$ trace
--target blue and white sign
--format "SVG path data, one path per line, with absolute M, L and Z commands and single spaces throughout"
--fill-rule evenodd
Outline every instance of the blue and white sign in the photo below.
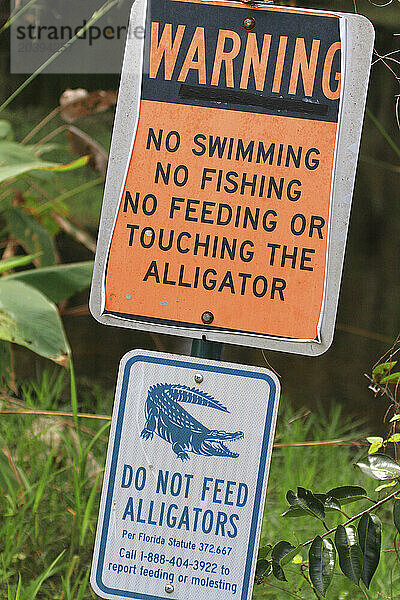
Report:
M 120 366 L 91 576 L 92 587 L 99 596 L 109 599 L 172 600 L 225 600 L 229 598 L 245 600 L 251 596 L 280 389 L 276 376 L 266 369 L 153 352 L 136 350 L 124 355 Z

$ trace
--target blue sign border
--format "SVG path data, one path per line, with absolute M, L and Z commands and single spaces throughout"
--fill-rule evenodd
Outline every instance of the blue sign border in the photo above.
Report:
M 138 362 L 153 363 L 176 367 L 193 369 L 215 373 L 265 380 L 269 384 L 270 390 L 262 446 L 250 532 L 241 598 L 243 600 L 247 597 L 252 569 L 255 540 L 257 532 L 258 520 L 262 502 L 262 495 L 268 451 L 271 441 L 272 425 L 277 399 L 277 388 L 276 383 L 272 377 L 265 373 L 231 368 L 220 366 L 161 357 L 141 355 L 137 355 L 127 360 L 124 369 L 114 440 L 108 485 L 96 571 L 96 583 L 100 591 L 116 597 L 132 598 L 140 600 L 171 600 L 164 597 L 134 592 L 106 587 L 102 581 L 102 577 L 109 524 L 120 445 L 130 372 L 133 365 Z

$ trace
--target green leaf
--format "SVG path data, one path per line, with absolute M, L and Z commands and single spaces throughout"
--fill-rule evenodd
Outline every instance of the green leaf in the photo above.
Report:
M 363 460 L 356 463 L 356 464 L 362 471 L 366 475 L 378 480 L 384 481 L 396 479 L 400 477 L 400 465 L 388 456 L 379 453 L 370 455 Z
M 267 558 L 271 552 L 273 546 L 270 544 L 266 544 L 268 545 L 261 546 L 259 549 L 258 553 L 257 560 L 262 560 Z
M 266 577 L 271 574 L 272 570 L 272 562 L 265 559 L 260 559 L 262 560 L 257 560 L 256 566 L 255 577 L 256 583 L 260 583 L 263 578 Z
M 391 442 L 395 443 L 400 442 L 400 433 L 395 433 L 386 441 Z
M 311 491 L 301 487 L 298 487 L 297 494 L 290 490 L 286 493 L 286 498 L 290 505 L 302 508 L 308 511 L 312 514 L 318 518 L 322 520 L 325 518 L 325 512 L 323 503 L 317 498 L 314 495 Z
M 335 497 L 327 495 L 328 494 L 314 494 L 315 497 L 321 501 L 323 505 L 326 512 L 333 510 L 339 511 L 341 510 L 341 506 L 339 501 Z
M 286 541 L 279 541 L 274 547 L 272 551 L 272 570 L 273 574 L 278 580 L 283 581 L 287 581 L 286 577 L 280 563 L 284 558 L 287 555 L 292 552 L 296 548 Z
M 390 420 L 390 422 L 394 422 L 400 420 L 400 414 L 395 414 Z
M 73 263 L 23 271 L 8 276 L 6 280 L 18 280 L 30 285 L 41 292 L 54 302 L 58 303 L 70 297 L 76 293 L 84 289 L 90 285 L 93 269 L 93 261 L 87 261 L 85 262 Z
M 395 499 L 393 507 L 393 518 L 395 526 L 398 532 L 400 533 L 400 499 Z
M 56 262 L 56 256 L 54 244 L 52 239 L 48 233 L 42 226 L 33 216 L 27 213 L 19 207 L 12 207 L 7 210 L 6 215 L 10 231 L 15 238 L 21 243 L 26 252 L 31 253 L 41 253 L 38 262 L 41 267 L 52 265 Z
M 355 528 L 351 526 L 345 527 L 339 525 L 336 530 L 335 539 L 335 543 L 339 558 L 339 564 L 342 571 L 347 577 L 357 585 L 359 585 L 362 569 L 362 552 L 357 539 Z
M 397 364 L 397 360 L 392 362 L 388 362 L 382 363 L 373 369 L 372 373 L 372 377 L 373 381 L 377 382 L 381 382 L 382 378 L 386 377 L 390 372 L 393 367 Z
M 369 437 L 365 439 L 371 444 L 369 449 L 368 450 L 368 454 L 372 454 L 377 452 L 383 445 L 384 441 L 382 437 Z
M 0 261 L 0 273 L 19 267 L 28 265 L 40 255 L 38 252 L 37 254 L 33 254 L 25 256 L 16 256 L 5 259 Z
M 375 515 L 366 513 L 362 516 L 358 525 L 358 537 L 363 556 L 363 565 L 361 578 L 368 589 L 370 584 L 370 583 L 379 563 L 381 544 L 381 520 Z
M 62 165 L 52 162 L 42 160 L 39 155 L 40 151 L 33 146 L 24 146 L 18 143 L 11 141 L 2 139 L 0 142 L 0 182 L 5 181 L 35 170 L 54 171 L 66 171 L 82 167 L 88 162 L 88 157 L 82 157 L 66 165 Z
M 366 440 L 371 444 L 376 443 L 374 442 L 379 442 L 383 443 L 383 438 L 381 437 L 374 436 L 371 436 L 366 438 Z
M 0 281 L 0 339 L 7 340 L 26 347 L 40 355 L 50 359 L 66 367 L 69 360 L 70 350 L 56 306 L 42 294 L 32 287 L 19 281 L 11 281 L 3 277 Z
M 298 555 L 299 551 L 303 548 L 303 544 L 300 544 L 292 549 L 291 551 L 287 552 L 281 560 L 280 563 L 283 567 L 284 566 L 292 562 L 293 559 Z
M 326 491 L 326 496 L 330 496 L 335 498 L 340 501 L 341 505 L 347 504 L 361 499 L 367 495 L 367 493 L 365 489 L 359 486 L 338 486 L 340 487 L 333 488 L 327 492 Z
M 331 540 L 327 538 L 323 539 L 318 535 L 313 541 L 309 551 L 309 572 L 310 578 L 314 586 L 318 593 L 325 597 L 326 592 L 332 580 L 336 561 L 336 554 L 334 546 Z
M 391 382 L 396 382 L 400 380 L 400 372 L 395 372 L 383 378 L 380 382 L 382 384 L 388 383 Z

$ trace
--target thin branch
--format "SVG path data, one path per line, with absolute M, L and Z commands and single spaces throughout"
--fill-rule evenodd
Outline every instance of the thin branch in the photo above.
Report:
M 0 410 L 0 414 L 11 414 L 34 415 L 39 415 L 53 417 L 58 417 L 56 416 L 65 417 L 74 417 L 74 413 L 55 411 L 42 411 L 26 409 L 13 410 L 7 409 L 3 409 L 5 410 Z M 83 413 L 76 413 L 79 418 L 95 419 L 100 420 L 111 420 L 111 416 L 102 415 L 98 415 Z
M 37 133 L 50 121 L 57 115 L 58 115 L 61 110 L 61 109 L 60 105 L 54 109 L 35 126 L 25 137 L 22 141 L 21 144 L 26 144 Z
M 6 409 L 0 410 L 0 414 L 16 414 L 31 415 L 54 416 L 73 417 L 73 413 L 54 411 L 41 411 L 30 409 Z M 318 442 L 318 441 L 283 444 L 274 444 L 274 448 L 308 446 L 316 446 L 332 444 L 339 444 L 341 440 L 328 441 Z M 103 420 L 111 420 L 111 416 L 90 414 L 86 413 L 78 413 L 78 417 L 85 418 Z M 362 445 L 357 441 L 352 442 L 341 442 L 346 445 Z M 361 444 L 365 446 L 369 444 Z
M 271 583 L 270 581 L 266 580 L 265 583 L 271 587 L 285 592 L 285 593 L 294 598 L 304 600 L 302 596 L 300 596 L 297 594 L 293 593 L 290 591 L 284 588 L 277 585 Z

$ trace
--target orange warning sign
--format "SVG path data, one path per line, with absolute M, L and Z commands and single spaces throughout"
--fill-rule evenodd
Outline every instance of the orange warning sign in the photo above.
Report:
M 249 33 L 243 26 L 243 11 L 235 7 L 213 6 L 189 2 L 159 1 L 150 3 L 139 118 L 126 179 L 111 238 L 104 281 L 104 312 L 131 319 L 204 327 L 202 316 L 207 311 L 214 317 L 208 326 L 220 330 L 247 332 L 294 339 L 317 339 L 324 296 L 331 195 L 340 90 L 340 37 L 337 17 L 289 12 L 258 11 L 254 29 Z

